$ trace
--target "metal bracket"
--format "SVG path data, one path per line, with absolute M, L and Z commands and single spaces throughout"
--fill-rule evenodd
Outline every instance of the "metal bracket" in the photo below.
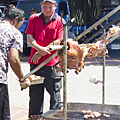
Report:
M 62 24 L 66 26 L 67 25 L 68 25 L 70 17 L 70 12 L 68 18 L 68 19 L 66 23 L 64 23 L 62 19 L 63 19 L 63 13 L 61 11 L 61 20 Z

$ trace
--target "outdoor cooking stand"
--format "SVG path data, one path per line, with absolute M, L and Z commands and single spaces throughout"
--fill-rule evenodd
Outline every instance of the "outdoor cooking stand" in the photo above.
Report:
M 63 83 L 63 111 L 61 110 L 51 110 L 43 114 L 42 115 L 42 119 L 45 120 L 61 120 L 61 119 L 65 120 L 69 120 L 73 119 L 78 120 L 83 120 L 82 116 L 80 116 L 82 110 L 89 110 L 98 112 L 110 114 L 111 118 L 111 119 L 108 120 L 120 120 L 120 105 L 108 105 L 104 103 L 104 84 L 103 85 L 103 97 L 102 104 L 98 104 L 80 103 L 75 103 L 69 102 L 67 105 L 67 27 L 68 21 L 67 23 L 63 23 L 62 18 L 63 18 L 63 14 L 61 14 L 61 20 L 63 24 L 63 45 L 58 45 L 60 46 L 54 45 L 52 49 L 55 50 L 63 49 Z M 92 26 L 82 33 L 77 37 L 73 40 L 75 41 L 79 40 L 81 38 L 90 31 L 101 23 L 106 19 L 112 15 L 119 10 L 120 10 L 120 5 L 117 7 L 108 14 L 101 19 L 99 21 L 92 25 Z M 38 66 L 25 76 L 21 79 L 23 80 L 25 79 L 41 68 L 47 63 L 55 57 L 57 56 L 57 53 L 54 54 Z M 109 39 L 109 43 L 106 44 L 108 44 L 115 40 L 115 39 L 119 37 L 119 35 L 116 35 Z M 104 82 L 105 74 L 105 63 L 103 66 L 103 82 Z M 101 118 L 101 120 L 105 119 L 106 118 Z M 100 37 L 104 37 L 104 33 L 103 35 Z

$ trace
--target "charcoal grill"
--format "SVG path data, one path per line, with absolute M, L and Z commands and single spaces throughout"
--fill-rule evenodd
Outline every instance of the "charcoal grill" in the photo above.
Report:
M 83 110 L 90 110 L 94 112 L 100 112 L 101 114 L 101 116 L 100 117 L 90 118 L 87 119 L 91 120 L 99 120 L 97 119 L 104 120 L 120 120 L 120 106 L 118 105 L 114 105 L 98 104 L 94 104 L 78 103 L 68 103 L 67 106 L 67 120 L 73 120 L 71 119 L 78 120 L 86 120 L 84 117 L 83 119 L 84 115 L 82 111 Z M 62 120 L 63 118 L 63 110 L 51 110 L 47 112 L 42 115 L 42 120 Z M 109 115 L 109 117 L 104 117 L 103 114 Z

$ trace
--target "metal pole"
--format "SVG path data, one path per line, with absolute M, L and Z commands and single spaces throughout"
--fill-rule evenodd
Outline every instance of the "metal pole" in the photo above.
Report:
M 102 97 L 102 104 L 104 104 L 105 98 L 105 55 L 103 58 L 103 81 L 102 88 L 103 86 Z
M 63 68 L 63 120 L 67 120 L 67 24 L 64 24 L 63 22 L 63 43 L 64 47 L 63 52 L 63 65 L 64 63 Z
M 102 95 L 102 104 L 104 104 L 105 98 L 105 56 L 103 58 L 103 84 L 102 85 L 103 89 L 102 92 L 103 90 Z M 104 29 L 104 36 L 106 33 L 106 29 Z M 106 21 L 107 26 L 108 25 L 108 21 Z M 105 51 L 104 54 L 105 55 Z

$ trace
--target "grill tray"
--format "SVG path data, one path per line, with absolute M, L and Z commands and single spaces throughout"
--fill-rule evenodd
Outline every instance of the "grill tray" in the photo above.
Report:
M 79 103 L 69 103 L 68 102 L 67 107 L 68 105 L 67 110 L 68 108 L 67 113 L 67 120 L 74 120 L 72 119 L 77 120 L 99 120 L 97 119 L 104 120 L 120 120 L 120 106 L 118 105 L 113 105 L 99 104 L 95 104 Z M 51 110 L 47 112 L 42 115 L 42 120 L 62 120 L 63 118 L 63 110 Z M 101 116 L 100 117 L 90 118 L 86 119 L 82 117 L 84 117 L 84 113 L 80 111 L 82 111 L 83 110 L 91 110 L 93 112 L 100 112 L 101 114 Z M 106 114 L 111 116 L 109 117 L 104 117 L 103 114 Z
M 105 117 L 103 116 L 104 112 L 103 114 L 102 112 L 100 117 L 91 118 L 87 118 L 89 119 L 84 118 L 84 113 L 80 112 L 82 111 L 72 110 L 68 110 L 67 113 L 67 120 L 73 120 L 71 119 L 78 120 L 98 120 L 98 118 L 101 120 L 120 120 L 120 115 L 116 114 L 106 114 L 111 116 L 109 117 Z M 44 115 L 42 119 L 45 120 L 62 120 L 63 118 L 62 119 L 63 115 L 63 111 L 61 110 L 57 110 L 55 111 L 51 111 L 52 114 L 49 115 L 45 117 L 44 118 Z

